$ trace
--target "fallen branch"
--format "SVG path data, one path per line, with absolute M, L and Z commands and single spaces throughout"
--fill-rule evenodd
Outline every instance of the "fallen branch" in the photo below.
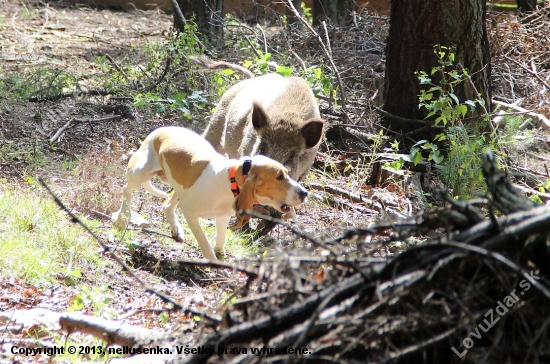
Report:
M 249 268 L 240 265 L 222 262 L 223 261 L 209 261 L 205 260 L 201 261 L 194 261 L 178 260 L 177 263 L 178 265 L 189 266 L 198 266 L 228 269 L 245 273 L 250 279 L 254 279 L 258 277 L 258 272 Z
M 374 202 L 368 199 L 364 199 L 362 195 L 354 194 L 348 191 L 338 187 L 330 185 L 325 185 L 314 182 L 309 183 L 309 187 L 318 191 L 325 192 L 341 196 L 346 198 L 352 202 L 357 203 L 364 203 L 371 204 Z
M 129 347 L 149 345 L 156 341 L 162 340 L 165 336 L 165 334 L 141 327 L 103 319 L 98 317 L 94 317 L 75 313 L 68 313 L 61 316 L 59 320 L 61 327 L 66 330 L 69 334 L 78 332 L 91 335 L 101 340 L 105 340 L 109 344 L 115 344 Z
M 80 91 L 76 91 L 69 93 L 55 95 L 47 96 L 33 96 L 29 97 L 28 101 L 31 102 L 58 101 L 61 99 L 74 97 L 89 96 L 105 96 L 114 94 L 114 92 L 103 90 L 98 89 L 96 90 Z
M 264 316 L 252 321 L 244 323 L 221 332 L 217 332 L 208 336 L 201 344 L 205 348 L 212 349 L 216 348 L 218 349 L 227 347 L 231 344 L 245 341 L 261 337 L 265 338 L 276 333 L 291 327 L 298 323 L 310 317 L 311 312 L 317 308 L 327 297 L 332 296 L 332 300 L 326 303 L 329 305 L 343 296 L 347 296 L 376 283 L 366 283 L 360 274 L 356 274 L 340 283 L 311 296 L 303 302 L 298 302 L 285 309 L 274 312 L 270 315 Z M 194 364 L 205 363 L 209 357 L 209 354 L 193 354 L 186 359 L 183 363 L 190 364 Z
M 326 196 L 322 194 L 318 193 L 314 193 L 309 195 L 322 203 L 328 204 L 327 205 L 335 208 L 346 207 L 349 209 L 366 214 L 371 215 L 375 215 L 379 213 L 379 211 L 382 210 L 381 206 L 375 206 L 380 208 L 380 210 L 373 210 L 362 206 L 355 205 L 345 200 L 333 195 Z
M 95 119 L 88 119 L 72 118 L 55 133 L 50 139 L 50 143 L 54 142 L 61 136 L 64 131 L 71 127 L 74 122 L 79 122 L 81 123 L 86 122 L 88 123 L 106 121 L 110 120 L 114 120 L 122 118 L 122 116 L 118 115 L 114 115 L 116 116 L 111 116 Z
M 375 108 L 375 109 L 377 113 L 378 113 L 383 116 L 399 121 L 406 123 L 414 123 L 432 126 L 434 126 L 434 122 L 430 120 L 426 120 L 412 119 L 401 117 L 390 113 L 378 107 Z
M 493 103 L 508 108 L 524 113 L 540 121 L 546 128 L 550 128 L 550 121 L 547 117 L 542 114 L 531 111 L 518 106 L 500 101 L 494 100 L 493 98 Z

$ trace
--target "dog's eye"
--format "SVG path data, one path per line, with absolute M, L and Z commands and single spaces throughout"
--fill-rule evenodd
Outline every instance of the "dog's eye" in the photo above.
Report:
M 287 163 L 284 164 L 289 164 L 293 162 L 294 160 L 294 156 L 292 156 L 288 159 Z
M 282 172 L 278 174 L 276 178 L 278 180 L 282 180 L 284 179 L 284 175 Z

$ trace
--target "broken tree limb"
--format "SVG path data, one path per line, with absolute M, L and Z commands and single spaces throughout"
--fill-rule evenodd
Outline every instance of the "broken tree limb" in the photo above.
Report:
M 550 121 L 547 117 L 542 114 L 534 112 L 518 106 L 500 101 L 494 100 L 493 99 L 493 103 L 508 108 L 518 111 L 519 111 L 536 119 L 543 124 L 546 128 L 550 128 Z
M 331 193 L 332 194 L 341 196 L 346 198 L 354 203 L 364 203 L 371 204 L 374 202 L 369 199 L 367 199 L 362 196 L 353 193 L 338 187 L 330 185 L 325 185 L 314 182 L 309 183 L 309 187 L 318 191 Z
M 61 136 L 64 131 L 71 127 L 73 122 L 81 122 L 79 123 L 87 122 L 89 123 L 94 122 L 98 122 L 119 119 L 123 117 L 119 115 L 113 115 L 115 116 L 110 116 L 101 118 L 93 119 L 88 119 L 72 118 L 57 131 L 50 139 L 50 143 L 54 142 Z
M 356 211 L 370 215 L 374 215 L 379 213 L 382 209 L 381 205 L 377 203 L 374 204 L 375 207 L 379 208 L 379 210 L 374 210 L 361 206 L 353 204 L 337 196 L 331 195 L 325 195 L 318 193 L 314 193 L 309 196 L 314 198 L 323 203 L 325 203 L 332 207 L 339 207 L 343 206 Z
M 89 96 L 103 96 L 112 95 L 114 92 L 98 89 L 97 90 L 79 91 L 75 91 L 70 93 L 62 94 L 47 96 L 33 96 L 29 97 L 28 101 L 31 102 L 57 101 L 61 99 L 74 97 Z
M 149 345 L 156 341 L 161 340 L 166 336 L 163 333 L 141 327 L 119 322 L 106 320 L 98 317 L 94 317 L 75 313 L 62 314 L 59 320 L 60 326 L 70 334 L 76 332 L 78 332 L 91 335 L 101 340 L 105 340 L 109 344 L 114 344 L 131 347 Z

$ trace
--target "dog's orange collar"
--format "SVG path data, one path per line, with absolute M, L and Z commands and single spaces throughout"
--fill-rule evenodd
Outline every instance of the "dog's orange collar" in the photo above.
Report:
M 235 166 L 231 166 L 229 172 L 231 191 L 233 192 L 234 196 L 235 197 L 236 197 L 240 194 L 240 190 L 236 181 L 236 173 L 237 167 Z M 243 163 L 242 174 L 242 182 L 244 183 L 251 168 L 251 159 L 247 158 L 248 159 L 245 159 Z

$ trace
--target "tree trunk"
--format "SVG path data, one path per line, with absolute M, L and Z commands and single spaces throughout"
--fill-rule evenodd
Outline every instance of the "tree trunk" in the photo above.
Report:
M 351 0 L 313 0 L 313 25 L 319 25 L 324 20 L 330 19 L 337 25 L 341 26 L 345 24 L 349 18 L 349 13 L 353 10 L 353 6 L 355 2 Z
M 535 8 L 537 3 L 537 0 L 517 0 L 517 5 L 519 10 L 523 13 L 527 12 L 531 12 L 536 9 Z
M 223 0 L 176 0 L 177 3 L 183 15 L 187 21 L 192 20 L 197 24 L 197 30 L 209 40 L 215 42 L 223 40 L 223 20 L 224 16 L 223 5 Z M 176 17 L 174 17 L 174 28 L 180 31 L 184 30 L 182 22 Z
M 390 28 L 387 46 L 384 94 L 385 103 L 384 110 L 399 117 L 410 119 L 424 119 L 428 111 L 419 108 L 419 97 L 421 87 L 414 71 L 424 71 L 430 74 L 433 67 L 438 65 L 434 50 L 434 45 L 441 45 L 455 48 L 455 65 L 461 64 L 469 73 L 477 91 L 485 101 L 487 110 L 491 110 L 490 77 L 490 52 L 485 23 L 486 0 L 391 0 Z M 422 124 L 406 122 L 386 117 L 385 123 L 391 130 L 408 132 L 418 129 Z M 462 82 L 454 92 L 461 102 L 477 99 L 477 95 L 468 82 Z M 428 130 L 423 134 L 415 134 L 416 138 L 429 139 L 432 133 Z M 434 84 L 440 81 L 433 79 Z
M 301 24 L 297 17 L 294 13 L 289 7 L 286 8 L 286 13 L 289 25 L 299 25 Z M 303 11 L 301 5 L 302 1 L 300 0 L 291 0 L 294 7 L 297 11 L 300 16 L 303 16 Z

